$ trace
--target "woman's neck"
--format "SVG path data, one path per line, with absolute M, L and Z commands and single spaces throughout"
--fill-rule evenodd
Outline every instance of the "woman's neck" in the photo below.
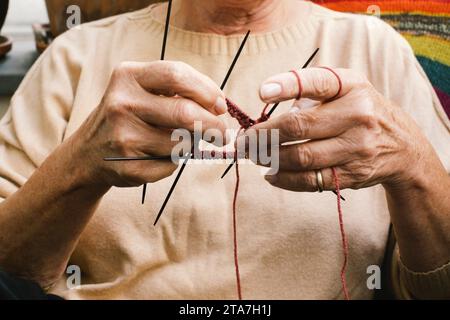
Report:
M 192 0 L 174 0 L 173 7 L 172 24 L 183 29 L 197 32 L 221 34 L 226 35 L 245 33 L 249 29 L 255 33 L 269 32 L 280 29 L 289 24 L 293 24 L 299 17 L 299 5 L 301 1 L 297 0 Z M 160 19 L 165 16 L 166 5 L 158 8 L 155 13 Z

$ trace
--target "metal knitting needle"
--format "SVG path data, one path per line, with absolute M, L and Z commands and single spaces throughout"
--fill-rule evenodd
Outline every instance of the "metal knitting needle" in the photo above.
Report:
M 303 65 L 302 69 L 304 69 L 308 67 L 317 54 L 320 48 L 317 48 L 304 65 Z M 221 177 L 222 180 L 228 173 L 234 165 L 235 165 L 236 161 L 233 161 L 227 168 Z M 268 114 L 269 118 L 279 105 L 281 103 L 276 103 L 271 109 Z
M 172 156 L 153 156 L 131 157 L 110 157 L 104 158 L 104 161 L 111 162 L 116 162 L 137 161 L 164 161 L 185 159 L 186 155 L 185 156 L 177 158 L 172 159 Z M 195 158 L 193 154 L 191 152 L 190 157 L 190 159 L 201 160 L 225 160 L 221 158 L 216 159 L 210 158 L 212 159 L 204 158 Z M 247 159 L 244 155 L 241 159 Z M 229 158 L 224 158 L 227 159 Z
M 141 157 L 108 157 L 104 158 L 104 161 L 110 162 L 129 161 L 149 161 L 153 160 L 156 161 L 171 160 L 171 156 L 143 156 Z
M 172 6 L 172 0 L 168 0 L 168 7 L 165 25 L 164 35 L 163 39 L 163 43 L 161 52 L 161 56 L 160 60 L 162 61 L 165 59 L 165 55 L 167 40 L 169 31 L 170 21 Z M 147 184 L 143 184 L 142 198 L 141 203 L 144 204 L 147 191 Z
M 166 197 L 160 210 L 154 223 L 154 227 L 159 220 L 172 194 L 180 178 L 186 167 L 187 163 L 191 157 L 188 153 L 185 158 L 185 159 L 177 175 L 174 182 L 171 187 L 169 192 Z M 249 29 L 243 40 L 237 52 L 221 86 L 221 90 L 223 90 L 236 64 L 247 41 L 251 31 Z M 192 149 L 190 154 L 194 153 Z
M 110 157 L 104 158 L 104 161 L 108 161 L 112 162 L 119 161 L 153 161 L 151 160 L 158 161 L 163 161 L 170 160 L 173 158 L 170 156 L 145 156 L 141 157 Z M 343 201 L 347 201 L 346 200 L 341 194 L 341 198 Z M 337 195 L 337 192 L 333 190 L 332 192 Z M 192 154 L 191 155 L 190 159 L 193 159 Z

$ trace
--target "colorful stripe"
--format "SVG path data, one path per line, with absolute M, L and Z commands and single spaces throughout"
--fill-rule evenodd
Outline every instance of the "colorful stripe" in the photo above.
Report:
M 442 38 L 446 40 L 450 40 L 450 25 L 449 18 L 440 16 L 428 16 L 412 14 L 407 14 L 389 15 L 383 14 L 382 16 L 385 21 L 389 23 L 401 33 L 407 33 L 415 35 L 433 35 Z
M 430 58 L 440 63 L 445 65 L 450 66 L 450 41 L 444 40 L 436 37 L 430 36 L 414 36 L 407 34 L 402 34 L 409 42 L 413 48 L 417 56 L 422 56 Z
M 444 109 L 444 110 L 449 118 L 450 118 L 450 95 L 449 95 L 442 91 L 438 88 L 435 88 L 437 94 L 439 98 L 443 105 Z
M 381 12 L 389 12 L 393 13 L 396 12 L 400 13 L 409 12 L 420 13 L 444 16 L 450 16 L 449 1 L 443 0 L 410 0 L 406 1 L 390 0 L 369 1 L 359 0 L 316 0 L 315 2 L 336 11 L 357 12 L 367 12 L 368 8 L 375 5 L 381 8 Z
M 445 93 L 449 95 L 450 91 L 450 66 L 442 64 L 436 61 L 423 56 L 417 56 L 418 60 L 422 66 L 426 71 L 429 78 L 433 85 L 438 88 Z
M 370 12 L 369 8 L 374 5 L 379 7 L 381 18 L 390 24 L 404 36 L 412 47 L 419 61 L 427 74 L 435 89 L 442 103 L 447 114 L 450 119 L 450 0 L 380 0 L 376 1 L 370 0 L 315 0 L 314 2 L 336 11 L 374 14 L 374 12 Z

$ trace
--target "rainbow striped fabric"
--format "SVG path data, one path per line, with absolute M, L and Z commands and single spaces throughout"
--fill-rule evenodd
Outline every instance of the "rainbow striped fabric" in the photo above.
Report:
M 372 0 L 368 1 L 362 0 L 312 0 L 316 3 L 337 11 L 351 12 L 356 13 L 379 14 L 382 19 L 389 23 L 401 33 L 410 43 L 418 59 L 431 81 L 442 103 L 447 114 L 450 119 L 450 0 Z

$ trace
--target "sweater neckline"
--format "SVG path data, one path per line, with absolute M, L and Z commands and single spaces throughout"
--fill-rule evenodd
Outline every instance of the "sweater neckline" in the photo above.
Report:
M 187 30 L 177 27 L 171 24 L 168 37 L 168 45 L 170 46 L 189 51 L 195 54 L 206 55 L 217 55 L 234 56 L 240 45 L 244 35 L 222 35 L 210 33 L 204 33 Z M 311 35 L 314 29 L 312 24 L 313 8 L 310 2 L 305 1 L 305 6 L 309 12 L 305 15 L 309 18 L 271 32 L 250 34 L 246 45 L 241 55 L 258 55 L 265 52 L 282 50 L 287 47 L 298 46 L 302 39 Z M 142 10 L 129 15 L 130 20 L 143 21 L 147 24 L 149 30 L 158 34 L 164 34 L 164 23 L 154 17 L 154 8 L 163 4 L 154 4 Z

